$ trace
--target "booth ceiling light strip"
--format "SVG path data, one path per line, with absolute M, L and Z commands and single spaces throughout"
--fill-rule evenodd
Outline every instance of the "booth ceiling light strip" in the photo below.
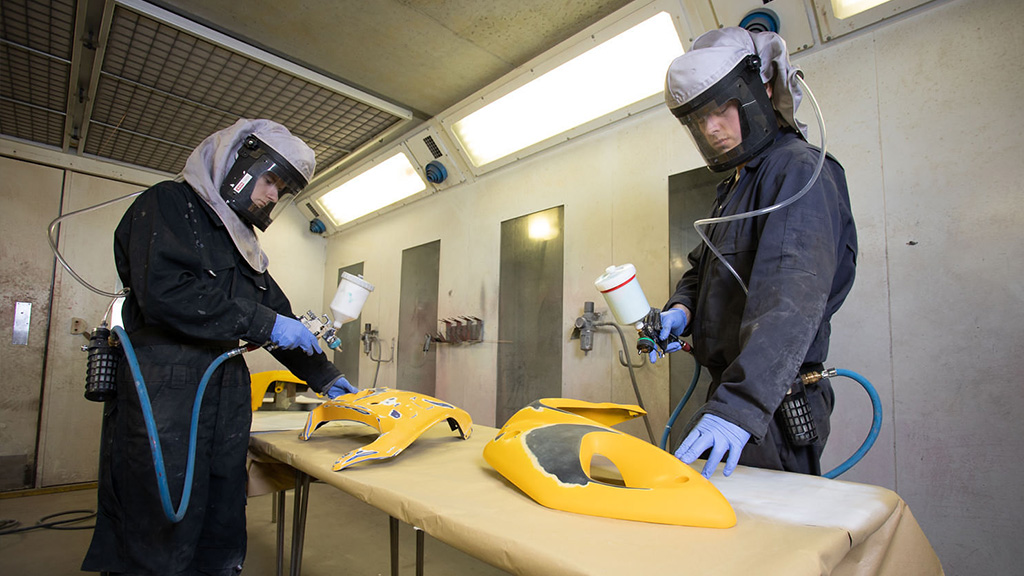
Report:
M 665 73 L 672 60 L 684 52 L 671 17 L 667 12 L 660 13 L 548 72 L 454 123 L 453 131 L 474 164 L 479 167 L 644 99 L 663 90 Z
M 397 153 L 363 172 L 320 197 L 317 202 L 325 210 L 336 227 L 397 202 L 405 198 L 426 190 L 426 184 L 403 152 Z
M 63 139 L 71 61 L 75 10 L 74 2 L 70 0 L 52 0 L 48 2 L 3 0 L 0 10 L 0 105 L 0 133 L 13 137 L 59 147 Z
M 890 0 L 831 0 L 832 7 L 836 18 L 843 19 L 847 18 L 888 2 Z

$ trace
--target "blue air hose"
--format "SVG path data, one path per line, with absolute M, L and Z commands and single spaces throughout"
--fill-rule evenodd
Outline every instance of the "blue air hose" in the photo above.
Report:
M 692 379 L 688 389 L 674 410 L 666 425 L 659 445 L 661 449 L 668 451 L 666 447 L 669 440 L 671 430 L 675 422 L 685 405 L 689 400 L 695 388 L 700 376 L 701 370 L 701 365 L 695 359 L 694 364 L 694 370 Z
M 871 383 L 864 377 L 854 372 L 843 369 L 834 369 L 834 375 L 847 377 L 856 381 L 863 387 L 868 394 L 872 405 L 873 417 L 872 424 L 867 436 L 857 451 L 845 461 L 832 470 L 822 475 L 826 478 L 833 479 L 846 472 L 861 460 L 872 447 L 880 432 L 882 420 L 882 407 L 880 397 Z M 660 447 L 667 450 L 667 444 L 671 430 L 683 408 L 690 398 L 699 378 L 701 368 L 699 363 L 695 362 L 694 374 L 689 388 L 674 410 L 667 423 L 661 440 Z
M 870 382 L 862 376 L 854 372 L 842 369 L 835 369 L 836 375 L 843 376 L 854 380 L 861 384 L 870 397 L 873 414 L 872 424 L 868 434 L 864 441 L 857 451 L 841 464 L 832 470 L 824 474 L 823 477 L 834 479 L 848 470 L 863 458 L 873 445 L 880 431 L 882 420 L 882 408 L 881 401 L 877 392 Z
M 205 389 L 214 371 L 227 359 L 245 352 L 247 348 L 241 347 L 230 350 L 219 356 L 209 365 L 199 384 L 194 402 L 190 429 L 187 465 L 182 494 L 177 511 L 172 506 L 162 451 L 149 397 L 133 347 L 125 330 L 115 325 L 112 330 L 117 336 L 122 344 L 131 370 L 145 422 L 154 464 L 157 484 L 164 513 L 168 520 L 173 523 L 179 522 L 184 516 L 190 500 L 193 478 L 199 415 Z

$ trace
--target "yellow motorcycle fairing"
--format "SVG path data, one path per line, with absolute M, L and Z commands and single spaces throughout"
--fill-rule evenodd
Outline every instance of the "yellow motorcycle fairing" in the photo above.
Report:
M 274 370 L 255 373 L 250 375 L 251 393 L 251 407 L 253 412 L 257 411 L 262 405 L 264 397 L 272 383 L 292 383 L 306 385 L 306 382 L 296 377 L 289 370 Z M 280 386 L 274 392 L 281 392 Z
M 462 439 L 468 439 L 472 432 L 472 420 L 467 412 L 450 404 L 429 396 L 408 391 L 378 388 L 362 390 L 357 393 L 344 395 L 325 402 L 310 412 L 306 425 L 299 438 L 307 441 L 316 429 L 329 421 L 342 420 L 359 422 L 371 426 L 381 432 L 380 436 L 372 443 L 347 453 L 335 462 L 332 469 L 338 471 L 364 461 L 384 459 L 396 456 L 424 432 L 440 421 L 446 420 L 452 431 L 458 431 Z
M 639 406 L 589 402 L 570 399 L 550 398 L 536 401 L 513 415 L 495 437 L 485 446 L 483 454 L 486 461 L 507 479 L 540 504 L 558 510 L 597 516 L 675 525 L 718 528 L 733 527 L 736 522 L 735 512 L 722 494 L 699 473 L 660 448 L 607 426 L 644 414 Z M 596 479 L 591 474 L 591 465 L 595 455 L 602 456 L 615 464 L 625 486 Z

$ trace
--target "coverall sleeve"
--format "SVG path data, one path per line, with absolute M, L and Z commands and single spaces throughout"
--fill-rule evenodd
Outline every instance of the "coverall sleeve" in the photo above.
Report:
M 115 232 L 115 256 L 127 260 L 127 270 L 119 263 L 119 271 L 137 302 L 145 325 L 164 328 L 197 340 L 244 340 L 260 344 L 268 340 L 275 316 L 273 311 L 250 298 L 239 297 L 231 298 L 224 285 L 229 279 L 216 277 L 203 268 L 200 252 L 203 242 L 200 233 L 201 219 L 206 218 L 202 207 L 194 204 L 203 201 L 185 189 L 167 183 L 150 189 L 137 199 Z M 212 254 L 215 270 L 217 259 L 233 261 L 233 255 Z
M 826 306 L 837 265 L 837 240 L 842 226 L 836 180 L 843 177 L 839 165 L 828 160 L 820 177 L 806 194 L 790 206 L 763 216 L 756 253 L 748 282 L 748 293 L 739 328 L 739 356 L 724 369 L 721 383 L 704 409 L 739 425 L 749 432 L 756 443 L 762 440 L 770 421 L 805 360 L 810 346 L 823 324 Z M 767 195 L 766 206 L 790 198 L 806 185 L 814 169 L 813 155 L 806 154 L 799 158 L 759 172 L 758 193 Z
M 325 354 L 306 355 L 304 351 L 298 349 L 286 350 L 277 348 L 270 353 L 297 377 L 304 381 L 314 390 L 323 394 L 334 380 L 342 374 L 328 359 L 329 351 L 325 348 Z M 264 303 L 277 314 L 291 318 L 295 317 L 288 299 L 277 283 L 266 272 L 267 288 Z

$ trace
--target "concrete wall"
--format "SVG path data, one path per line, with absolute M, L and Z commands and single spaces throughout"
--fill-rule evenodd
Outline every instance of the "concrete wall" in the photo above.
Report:
M 1018 487 L 1023 465 L 1013 455 L 1021 446 L 1024 428 L 1016 416 L 1024 410 L 1019 384 L 1024 361 L 1020 355 L 1024 261 L 1020 232 L 1024 216 L 1014 183 L 1024 177 L 1021 131 L 1024 115 L 1013 103 L 1024 85 L 1021 60 L 1023 5 L 1015 0 L 937 2 L 906 16 L 795 57 L 820 102 L 828 124 L 829 149 L 846 167 L 860 238 L 858 280 L 846 305 L 836 317 L 829 365 L 858 372 L 873 382 L 883 400 L 885 420 L 875 449 L 843 479 L 874 483 L 897 490 L 909 503 L 950 574 L 1014 573 L 1023 558 L 1017 543 L 1024 499 Z M 555 205 L 565 205 L 565 275 L 563 395 L 591 400 L 634 402 L 627 372 L 616 360 L 617 335 L 601 332 L 594 351 L 585 357 L 568 334 L 586 299 L 606 309 L 592 282 L 608 264 L 635 263 L 648 298 L 657 305 L 667 298 L 667 176 L 701 165 L 690 143 L 666 110 L 658 108 L 547 151 L 331 237 L 327 248 L 327 279 L 341 266 L 365 261 L 365 276 L 378 286 L 362 314 L 388 338 L 396 334 L 401 249 L 441 239 L 440 317 L 471 314 L 486 320 L 488 334 L 496 335 L 499 231 L 501 221 Z M 487 342 L 475 346 L 439 349 L 437 395 L 468 410 L 479 424 L 494 423 L 496 344 Z M 839 464 L 859 446 L 870 424 L 870 403 L 855 381 L 840 378 L 833 437 L 825 456 L 826 469 Z M 666 368 L 647 365 L 637 373 L 656 431 L 669 415 Z M 379 384 L 394 385 L 394 368 L 384 365 Z M 801 119 L 814 124 L 809 106 L 802 107 Z

